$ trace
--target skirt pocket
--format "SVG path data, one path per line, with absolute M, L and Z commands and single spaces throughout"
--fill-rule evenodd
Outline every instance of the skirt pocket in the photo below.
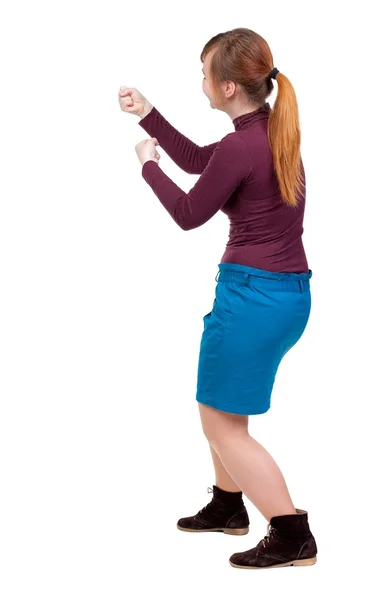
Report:
M 210 312 L 203 316 L 203 320 L 204 322 L 211 317 L 214 316 L 223 323 L 229 323 L 234 315 L 231 309 L 231 289 L 226 287 L 219 287 L 218 288 L 219 284 L 216 286 L 215 295 L 212 308 Z M 223 282 L 221 285 L 224 286 Z

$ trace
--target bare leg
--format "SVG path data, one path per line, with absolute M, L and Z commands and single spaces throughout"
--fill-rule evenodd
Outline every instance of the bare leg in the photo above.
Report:
M 209 445 L 214 465 L 216 481 L 215 480 L 215 485 L 223 490 L 231 492 L 238 492 L 242 490 L 238 487 L 235 483 L 227 471 L 224 467 L 216 451 Z
M 231 478 L 268 521 L 274 516 L 297 513 L 292 501 L 284 478 L 277 464 L 267 450 L 249 434 L 247 416 L 227 413 L 202 404 L 198 403 L 204 433 L 210 445 L 218 455 L 223 466 Z
M 268 521 L 274 516 L 289 514 L 296 514 L 296 510 L 291 499 L 285 480 L 277 464 L 265 448 L 247 433 L 240 433 L 236 435 L 221 438 L 215 445 L 216 450 L 223 464 L 231 475 L 234 481 Z

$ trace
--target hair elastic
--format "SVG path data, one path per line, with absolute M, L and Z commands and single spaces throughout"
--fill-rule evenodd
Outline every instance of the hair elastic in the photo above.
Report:
M 276 79 L 276 75 L 280 72 L 279 71 L 275 66 L 269 74 L 269 77 Z

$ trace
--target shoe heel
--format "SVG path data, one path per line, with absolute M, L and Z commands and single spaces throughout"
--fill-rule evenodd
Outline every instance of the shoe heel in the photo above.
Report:
M 223 529 L 223 533 L 233 535 L 244 535 L 248 533 L 249 531 L 249 527 L 245 527 L 247 528 L 225 528 Z
M 316 555 L 315 557 L 304 559 L 295 560 L 293 563 L 293 566 L 309 566 L 315 564 L 317 560 Z

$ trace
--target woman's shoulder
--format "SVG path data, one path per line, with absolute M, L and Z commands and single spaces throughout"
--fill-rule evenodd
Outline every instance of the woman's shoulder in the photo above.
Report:
M 242 133 L 245 133 L 241 131 L 232 131 L 223 136 L 218 145 L 216 149 L 222 150 L 222 151 L 226 150 L 235 151 L 235 150 L 240 151 L 247 152 L 247 143 Z

